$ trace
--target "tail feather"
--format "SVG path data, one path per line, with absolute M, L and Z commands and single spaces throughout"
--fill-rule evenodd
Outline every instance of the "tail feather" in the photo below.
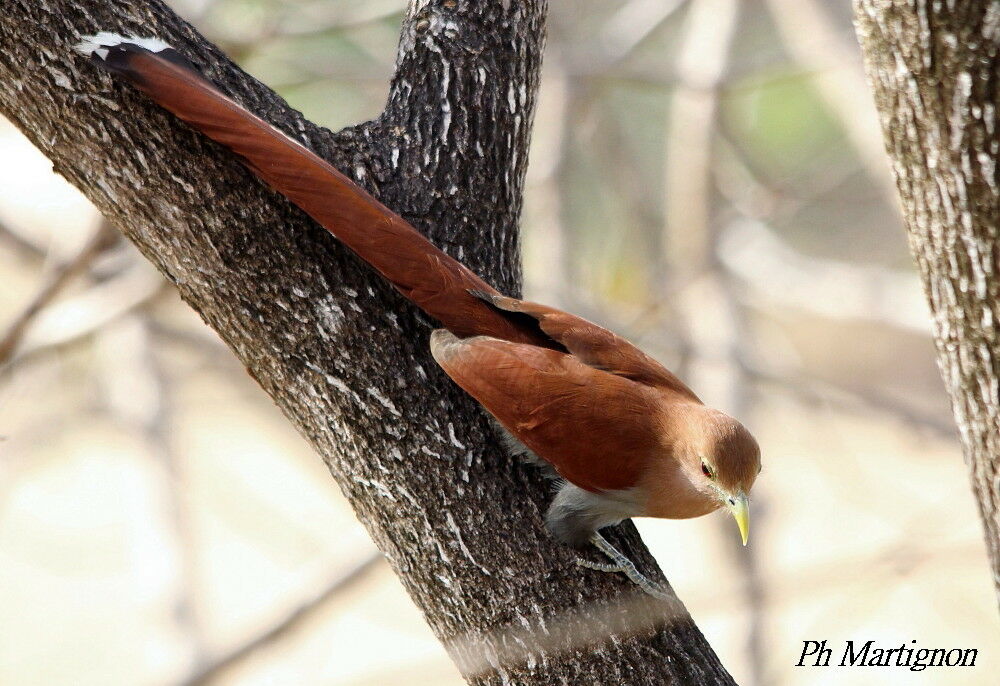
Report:
M 252 171 L 312 217 L 391 282 L 405 296 L 458 336 L 485 335 L 521 342 L 548 345 L 548 341 L 535 331 L 525 329 L 473 295 L 469 291 L 497 294 L 497 291 L 459 262 L 441 251 L 410 225 L 309 149 L 232 100 L 167 43 L 155 38 L 137 39 L 104 32 L 85 37 L 75 48 L 101 66 L 129 81 L 160 105 L 196 129 L 240 155 Z

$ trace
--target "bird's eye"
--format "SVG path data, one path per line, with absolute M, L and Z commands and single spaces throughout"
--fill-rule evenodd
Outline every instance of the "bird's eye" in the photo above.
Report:
M 701 465 L 701 469 L 703 473 L 706 477 L 710 479 L 714 479 L 714 474 L 712 470 L 706 462 L 702 461 Z

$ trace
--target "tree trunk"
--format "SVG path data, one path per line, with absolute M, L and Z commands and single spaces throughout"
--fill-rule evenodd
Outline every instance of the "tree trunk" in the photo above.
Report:
M 994 0 L 965 0 L 945 3 L 931 0 L 855 0 L 856 24 L 901 198 L 912 252 L 916 258 L 933 314 L 939 365 L 950 396 L 984 525 L 994 578 L 1000 593 L 1000 338 L 997 331 L 1000 318 L 1000 210 L 997 169 L 1000 128 L 996 113 L 1000 78 L 1000 8 Z
M 177 287 L 184 299 L 214 328 L 320 455 L 406 588 L 469 681 L 484 684 L 728 684 L 733 683 L 679 601 L 659 603 L 641 595 L 620 576 L 586 571 L 544 532 L 541 518 L 551 490 L 535 471 L 506 456 L 487 417 L 430 360 L 427 343 L 432 324 L 316 224 L 249 174 L 234 156 L 181 124 L 130 88 L 115 82 L 70 49 L 80 35 L 101 30 L 165 39 L 200 64 L 230 94 L 329 160 L 504 292 L 517 294 L 520 281 L 517 226 L 542 49 L 546 0 L 413 1 L 403 26 L 396 73 L 385 112 L 376 120 L 335 133 L 314 126 L 241 70 L 157 0 L 5 0 L 0 18 L 0 112 L 15 122 L 52 161 L 55 169 L 85 193 Z M 662 578 L 631 524 L 612 538 L 649 574 Z

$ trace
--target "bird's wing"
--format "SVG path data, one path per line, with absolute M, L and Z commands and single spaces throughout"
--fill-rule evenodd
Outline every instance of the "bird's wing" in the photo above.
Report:
M 659 444 L 656 390 L 584 364 L 571 355 L 555 350 L 482 336 L 460 339 L 441 328 L 432 334 L 431 349 L 437 362 L 455 382 L 476 399 L 518 439 L 539 456 L 553 465 L 560 475 L 581 488 L 596 492 L 629 488 L 637 485 L 646 464 Z
M 542 332 L 560 344 L 583 363 L 597 369 L 647 385 L 671 390 L 688 400 L 700 403 L 698 397 L 681 380 L 655 360 L 623 338 L 604 328 L 583 318 L 548 306 L 485 292 L 472 293 L 500 310 L 521 314 L 536 320 Z

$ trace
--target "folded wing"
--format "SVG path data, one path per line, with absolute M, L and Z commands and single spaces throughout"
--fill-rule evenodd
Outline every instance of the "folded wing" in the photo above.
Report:
M 499 310 L 526 315 L 536 320 L 541 330 L 588 366 L 650 386 L 667 389 L 689 401 L 700 403 L 699 399 L 681 380 L 655 360 L 623 338 L 604 328 L 587 320 L 552 307 L 486 292 L 474 294 Z
M 485 407 L 516 437 L 540 457 L 551 463 L 562 477 L 580 487 L 593 492 L 624 489 L 636 486 L 651 455 L 652 446 L 659 446 L 656 391 L 632 380 L 591 367 L 569 354 L 555 350 L 483 336 L 460 339 L 444 329 L 432 334 L 431 347 L 435 359 L 451 378 Z

